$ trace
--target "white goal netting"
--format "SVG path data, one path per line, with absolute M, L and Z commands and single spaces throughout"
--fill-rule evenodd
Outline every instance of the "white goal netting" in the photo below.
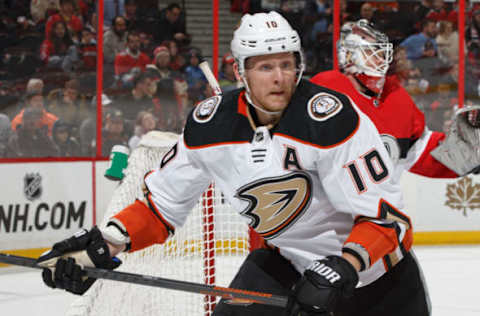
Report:
M 123 263 L 117 270 L 173 279 L 224 286 L 228 285 L 249 250 L 248 235 L 248 225 L 222 198 L 222 194 L 212 186 L 205 192 L 181 229 L 177 229 L 174 236 L 163 245 L 158 245 L 130 254 L 123 254 L 119 256 Z M 138 315 L 176 315 L 210 315 L 218 299 L 197 294 L 104 280 L 97 280 L 89 291 L 73 303 L 66 316 L 95 315 L 107 316 Z M 142 140 L 141 145 L 130 154 L 125 177 L 115 191 L 104 217 L 104 222 L 113 215 L 142 196 L 141 186 L 144 174 L 151 169 L 157 168 L 163 155 L 177 139 L 177 134 L 153 132 Z

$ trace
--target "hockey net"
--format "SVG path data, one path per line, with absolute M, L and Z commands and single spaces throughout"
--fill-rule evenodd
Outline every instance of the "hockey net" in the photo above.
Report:
M 163 245 L 157 245 L 134 253 L 118 255 L 123 263 L 117 270 L 174 279 L 223 286 L 227 287 L 249 250 L 248 227 L 245 221 L 223 200 L 222 195 L 212 184 L 194 208 L 183 227 L 175 230 L 175 235 Z M 104 280 L 97 280 L 91 288 L 80 298 L 72 304 L 67 314 L 69 316 L 100 315 L 104 316 L 139 315 L 145 316 L 150 315 L 211 315 L 218 298 L 197 294 Z M 102 225 L 113 215 L 142 196 L 141 186 L 145 172 L 158 167 L 163 155 L 177 139 L 177 135 L 169 133 L 151 132 L 130 155 L 124 179 L 115 191 L 104 217 Z

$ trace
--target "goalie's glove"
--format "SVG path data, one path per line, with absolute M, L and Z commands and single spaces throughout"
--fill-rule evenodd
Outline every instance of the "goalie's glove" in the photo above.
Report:
M 477 174 L 480 170 L 480 105 L 470 105 L 459 109 L 453 114 L 452 125 L 446 138 L 438 147 L 431 151 L 431 155 L 441 163 L 461 176 L 473 173 Z
M 292 316 L 329 315 L 334 312 L 338 302 L 343 297 L 351 297 L 358 282 L 358 274 L 354 267 L 346 260 L 342 257 L 338 256 L 329 256 L 324 259 L 313 262 L 305 271 L 303 276 L 294 287 L 292 295 L 290 295 L 287 307 L 287 315 Z
M 119 266 L 121 262 L 117 257 L 111 258 L 109 249 L 99 229 L 95 226 L 89 231 L 84 229 L 78 232 L 69 238 L 54 244 L 52 249 L 37 259 L 37 263 L 44 268 L 42 272 L 42 277 L 45 284 L 52 288 L 64 289 L 72 293 L 81 295 L 89 289 L 96 279 L 87 277 L 82 270 L 83 267 L 94 267 L 113 270 Z

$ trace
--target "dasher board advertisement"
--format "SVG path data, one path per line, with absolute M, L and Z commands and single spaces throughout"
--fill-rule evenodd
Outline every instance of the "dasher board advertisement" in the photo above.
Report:
M 0 250 L 41 248 L 50 246 L 55 242 L 71 235 L 82 228 L 88 228 L 92 226 L 93 203 L 92 178 L 92 162 L 47 162 L 45 163 L 12 163 L 0 165 L 0 185 L 2 192 L 0 196 Z

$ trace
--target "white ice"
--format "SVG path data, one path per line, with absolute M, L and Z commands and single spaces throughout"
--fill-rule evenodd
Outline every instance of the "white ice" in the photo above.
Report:
M 416 254 L 422 266 L 429 289 L 432 305 L 433 316 L 480 316 L 480 293 L 478 289 L 480 284 L 480 245 L 472 246 L 441 246 L 415 247 Z M 54 316 L 64 315 L 70 304 L 76 297 L 58 290 L 51 290 L 42 284 L 39 270 L 25 272 L 5 273 L 0 274 L 0 315 L 31 316 L 43 315 Z

